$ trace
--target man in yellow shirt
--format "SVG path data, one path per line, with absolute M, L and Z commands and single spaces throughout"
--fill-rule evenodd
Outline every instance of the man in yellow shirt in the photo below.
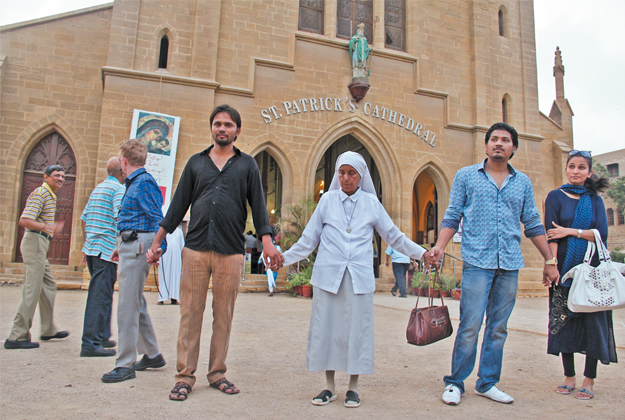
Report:
M 39 343 L 31 341 L 30 329 L 37 304 L 40 301 L 41 331 L 41 340 L 46 340 L 66 338 L 70 333 L 66 331 L 58 331 L 53 322 L 53 313 L 56 290 L 56 285 L 51 274 L 47 254 L 53 235 L 63 229 L 64 222 L 55 222 L 54 218 L 56 210 L 56 191 L 62 187 L 64 180 L 64 169 L 59 165 L 48 165 L 43 172 L 44 183 L 29 195 L 23 212 L 19 220 L 19 226 L 26 228 L 21 244 L 21 251 L 25 268 L 25 277 L 22 291 L 23 297 L 16 314 L 10 334 L 3 346 L 7 349 L 26 349 L 39 347 Z

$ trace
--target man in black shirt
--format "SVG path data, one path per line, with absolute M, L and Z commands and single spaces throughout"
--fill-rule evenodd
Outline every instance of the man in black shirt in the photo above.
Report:
M 256 232 L 262 239 L 266 257 L 272 270 L 281 268 L 284 259 L 272 244 L 271 229 L 264 199 L 259 169 L 253 158 L 233 146 L 241 130 L 241 120 L 238 112 L 227 105 L 221 105 L 214 109 L 210 117 L 211 133 L 215 144 L 190 158 L 183 172 L 166 216 L 148 254 L 149 262 L 156 264 L 160 256 L 160 243 L 167 233 L 171 233 L 181 222 L 187 211 L 191 207 L 190 222 L 182 255 L 183 259 L 180 293 L 181 315 L 179 334 L 177 345 L 177 367 L 176 384 L 168 398 L 175 400 L 184 400 L 195 384 L 203 316 L 210 277 L 213 277 L 213 324 L 210 350 L 208 379 L 210 386 L 228 394 L 235 394 L 240 391 L 225 378 L 227 354 L 235 302 L 244 265 L 245 242 L 243 236 L 247 215 L 246 202 L 250 204 Z

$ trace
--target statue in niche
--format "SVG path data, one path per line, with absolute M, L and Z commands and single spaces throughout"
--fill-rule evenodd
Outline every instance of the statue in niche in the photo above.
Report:
M 368 63 L 370 56 L 371 49 L 368 45 L 367 39 L 364 35 L 364 24 L 360 23 L 357 27 L 357 33 L 353 36 L 349 42 L 349 50 L 352 63 L 353 73 L 353 77 L 352 82 L 348 86 L 353 98 L 358 102 L 365 97 L 367 92 L 370 87 L 368 77 L 370 72 L 368 68 Z
M 366 79 L 362 81 L 368 82 L 368 76 L 367 61 L 369 57 L 371 49 L 368 45 L 367 39 L 364 35 L 364 24 L 360 23 L 357 27 L 357 33 L 353 36 L 349 42 L 349 49 L 352 60 L 353 74 L 353 79 Z

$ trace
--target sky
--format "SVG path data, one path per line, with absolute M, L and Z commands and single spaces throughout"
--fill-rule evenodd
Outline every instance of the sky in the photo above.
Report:
M 625 123 L 625 111 L 625 83 L 622 79 L 625 68 L 625 0 L 534 0 L 536 37 L 537 71 L 539 94 L 539 109 L 548 116 L 555 96 L 555 82 L 553 76 L 554 55 L 556 47 L 560 47 L 565 69 L 564 86 L 566 96 L 573 110 L 574 147 L 581 150 L 590 150 L 595 155 L 625 148 L 625 136 L 621 130 L 614 130 L 609 127 L 609 122 Z M 2 0 L 2 12 L 0 16 L 0 26 L 107 3 L 110 1 L 92 0 Z

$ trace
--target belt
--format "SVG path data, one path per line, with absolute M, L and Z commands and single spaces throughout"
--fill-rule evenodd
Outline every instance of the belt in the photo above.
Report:
M 154 231 L 146 231 L 130 229 L 126 229 L 121 231 L 120 230 L 120 235 L 122 232 L 129 231 L 135 231 L 137 233 L 154 233 Z
M 47 233 L 43 231 L 35 230 L 27 230 L 27 232 L 31 232 L 42 236 L 50 240 L 52 240 L 52 235 L 50 235 Z

